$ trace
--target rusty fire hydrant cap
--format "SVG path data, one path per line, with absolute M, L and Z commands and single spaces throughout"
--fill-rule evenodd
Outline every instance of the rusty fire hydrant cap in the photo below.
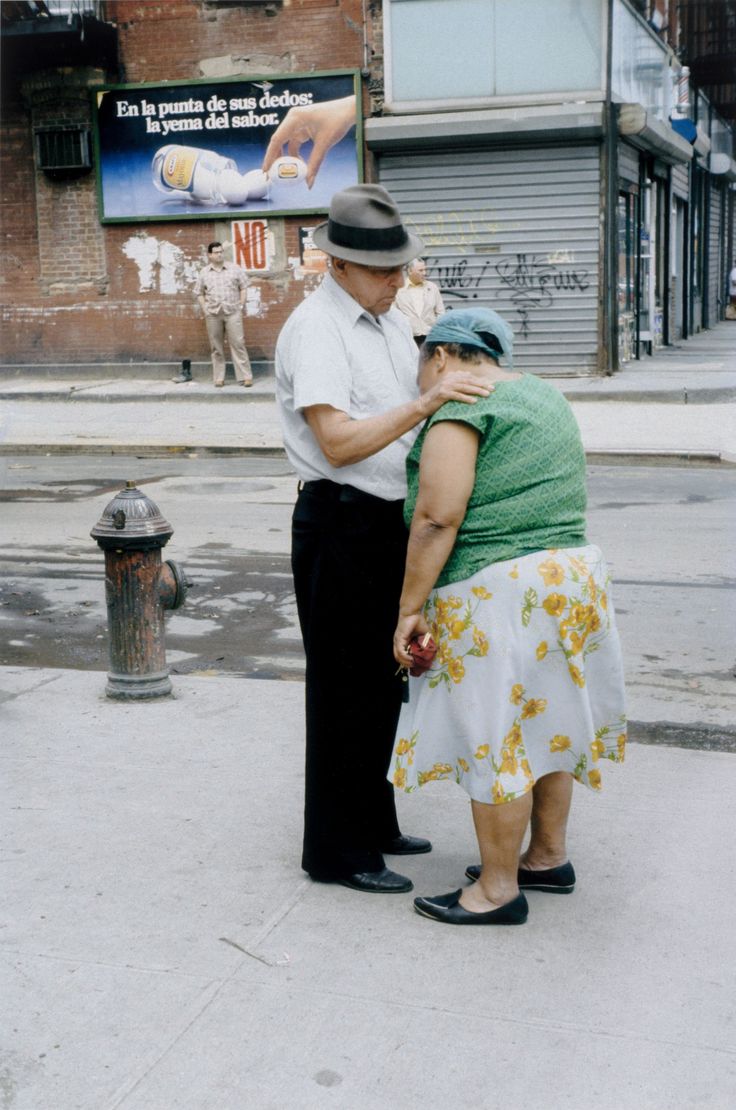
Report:
M 100 519 L 90 533 L 101 548 L 128 548 L 143 550 L 164 546 L 173 534 L 173 529 L 169 522 L 163 517 L 155 503 L 137 488 L 132 482 L 128 482 L 125 489 L 121 490 L 106 507 Z

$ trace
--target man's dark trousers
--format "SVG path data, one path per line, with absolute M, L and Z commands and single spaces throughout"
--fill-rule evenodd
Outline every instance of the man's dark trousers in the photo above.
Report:
M 292 562 L 298 611 L 306 655 L 306 747 L 305 828 L 302 867 L 316 879 L 328 880 L 384 868 L 381 847 L 399 835 L 393 788 L 386 778 L 401 702 L 401 680 L 391 651 L 405 564 L 407 537 L 401 501 L 388 501 L 325 480 L 306 483 L 297 498 L 292 525 Z

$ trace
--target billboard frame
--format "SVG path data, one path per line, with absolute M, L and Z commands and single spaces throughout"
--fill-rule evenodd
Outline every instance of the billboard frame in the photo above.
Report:
M 229 206 L 200 213 L 190 211 L 166 215 L 106 215 L 105 210 L 103 163 L 106 149 L 100 126 L 100 103 L 105 93 L 126 91 L 194 89 L 204 86 L 226 89 L 230 86 L 238 84 L 314 81 L 322 78 L 351 77 L 356 101 L 355 134 L 354 138 L 358 184 L 364 182 L 364 124 L 362 106 L 362 77 L 360 69 L 351 67 L 335 69 L 278 74 L 242 74 L 225 77 L 101 85 L 92 90 L 94 167 L 99 221 L 102 225 L 194 222 L 257 218 L 325 216 L 330 203 L 295 207 L 257 207 L 258 201 L 252 201 L 252 207 Z M 183 135 L 177 144 L 175 136 L 171 141 L 176 145 L 189 145 Z

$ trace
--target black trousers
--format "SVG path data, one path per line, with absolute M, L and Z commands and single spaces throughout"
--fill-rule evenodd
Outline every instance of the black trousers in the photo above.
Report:
M 299 617 L 306 657 L 306 760 L 305 823 L 302 867 L 316 879 L 331 879 L 363 871 L 376 871 L 385 866 L 380 847 L 399 835 L 393 788 L 386 778 L 401 702 L 401 682 L 391 650 L 403 577 L 407 540 L 402 501 L 389 502 L 325 480 L 306 483 L 299 493 L 292 521 L 292 564 Z

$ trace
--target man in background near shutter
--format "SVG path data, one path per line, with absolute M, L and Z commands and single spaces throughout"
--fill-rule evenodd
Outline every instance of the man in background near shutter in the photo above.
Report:
M 438 285 L 426 279 L 426 262 L 419 258 L 410 262 L 407 267 L 407 279 L 402 289 L 397 293 L 396 306 L 407 318 L 411 326 L 416 346 L 421 346 L 426 336 L 439 318 L 446 311 Z

